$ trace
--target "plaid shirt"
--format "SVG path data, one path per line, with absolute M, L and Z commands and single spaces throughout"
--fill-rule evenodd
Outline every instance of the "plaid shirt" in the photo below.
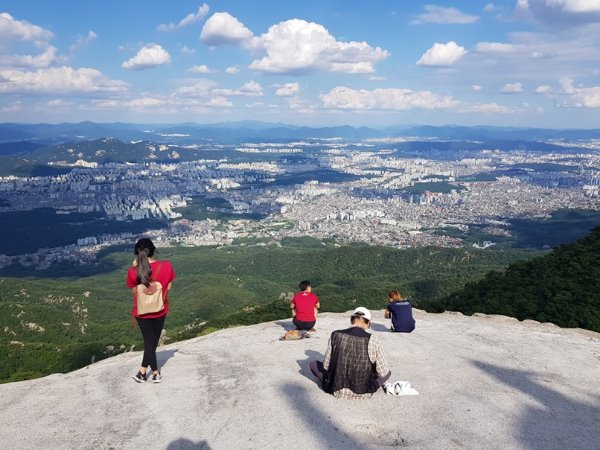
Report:
M 368 353 L 370 362 L 375 364 L 377 374 L 380 377 L 387 375 L 390 370 L 380 341 L 377 335 L 371 335 L 368 344 Z M 373 393 L 357 394 L 349 389 L 345 388 L 333 393 L 334 396 L 339 399 L 363 399 L 371 397 Z M 323 365 L 324 369 L 328 370 L 330 364 L 332 348 L 331 339 L 330 337 L 324 357 Z

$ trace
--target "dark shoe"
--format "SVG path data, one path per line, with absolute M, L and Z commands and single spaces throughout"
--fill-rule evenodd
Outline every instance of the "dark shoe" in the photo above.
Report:
M 160 383 L 162 381 L 162 377 L 160 373 L 156 373 L 152 375 L 151 381 L 154 383 Z
M 134 376 L 131 377 L 137 382 L 140 383 L 144 383 L 147 381 L 146 374 L 142 374 L 141 371 L 137 371 L 139 372 Z

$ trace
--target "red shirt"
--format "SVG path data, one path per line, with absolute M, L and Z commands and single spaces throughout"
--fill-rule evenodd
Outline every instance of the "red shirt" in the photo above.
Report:
M 291 303 L 296 309 L 296 316 L 297 320 L 304 322 L 311 322 L 316 320 L 314 309 L 316 304 L 319 303 L 318 297 L 314 293 L 310 292 L 303 291 L 297 293 L 294 297 Z
M 169 309 L 167 285 L 173 281 L 176 277 L 171 264 L 169 261 L 155 261 L 150 263 L 151 268 L 153 273 L 152 278 L 161 283 L 164 293 L 164 309 L 157 313 L 144 314 L 142 318 L 156 318 L 168 315 L 167 314 Z M 128 288 L 133 288 L 137 286 L 137 276 L 135 267 L 130 267 L 127 273 L 126 283 Z M 132 314 L 136 317 L 140 317 L 137 312 L 137 299 L 134 294 Z M 160 269 L 157 267 L 160 263 Z M 158 269 L 158 276 L 156 274 Z

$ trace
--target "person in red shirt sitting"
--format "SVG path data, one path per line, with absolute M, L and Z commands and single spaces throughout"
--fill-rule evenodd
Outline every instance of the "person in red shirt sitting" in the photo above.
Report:
M 290 304 L 292 310 L 293 322 L 297 330 L 303 330 L 314 331 L 314 327 L 316 322 L 316 317 L 317 311 L 320 307 L 320 303 L 318 298 L 312 291 L 311 282 L 306 280 L 299 283 L 300 292 L 295 295 Z

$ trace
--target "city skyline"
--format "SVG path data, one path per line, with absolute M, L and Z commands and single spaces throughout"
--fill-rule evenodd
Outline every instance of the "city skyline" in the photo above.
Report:
M 283 4 L 267 1 L 256 3 L 238 1 L 122 2 L 83 3 L 66 0 L 56 3 L 7 1 L 0 8 L 0 122 L 73 122 L 88 120 L 99 122 L 170 123 L 188 122 L 207 123 L 250 119 L 304 125 L 352 125 L 381 126 L 402 124 L 523 126 L 557 128 L 594 128 L 600 123 L 600 64 L 596 55 L 600 44 L 600 0 L 538 0 L 455 2 L 350 2 L 332 1 Z

